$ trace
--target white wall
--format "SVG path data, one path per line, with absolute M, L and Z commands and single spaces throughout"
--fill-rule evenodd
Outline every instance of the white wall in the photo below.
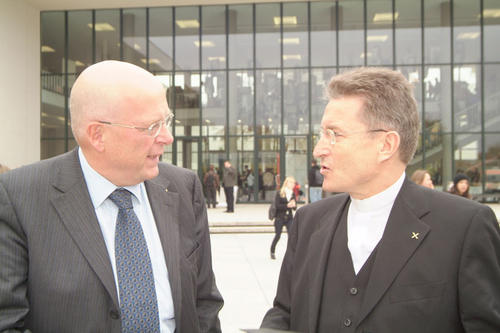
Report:
M 31 163 L 40 159 L 40 12 L 23 0 L 0 0 L 0 163 L 12 168 Z

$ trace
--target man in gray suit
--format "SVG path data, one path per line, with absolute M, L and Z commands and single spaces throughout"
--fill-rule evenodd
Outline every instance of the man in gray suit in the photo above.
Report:
M 378 68 L 361 68 L 334 77 L 328 86 L 329 102 L 322 117 L 320 138 L 314 150 L 315 157 L 321 159 L 321 172 L 324 177 L 323 190 L 330 192 L 346 192 L 305 206 L 296 213 L 280 275 L 278 288 L 273 308 L 267 312 L 262 327 L 312 333 L 316 332 L 417 333 L 500 332 L 500 230 L 494 214 L 490 208 L 475 202 L 419 186 L 406 179 L 405 169 L 415 153 L 419 131 L 418 113 L 411 86 L 399 72 Z
M 163 85 L 150 73 L 134 65 L 116 61 L 105 61 L 91 66 L 81 73 L 72 88 L 70 104 L 73 133 L 79 147 L 65 154 L 8 172 L 0 177 L 0 331 L 69 332 L 220 332 L 218 314 L 223 302 L 215 283 L 211 262 L 211 253 L 206 211 L 200 182 L 194 172 L 159 162 L 165 146 L 173 141 L 169 128 L 172 119 Z M 133 230 L 124 239 L 125 230 Z

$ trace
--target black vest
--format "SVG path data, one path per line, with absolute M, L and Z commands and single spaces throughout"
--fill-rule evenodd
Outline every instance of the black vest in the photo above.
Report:
M 351 255 L 347 245 L 348 238 L 347 233 L 347 219 L 348 205 L 347 205 L 340 220 L 331 244 L 329 256 L 327 263 L 318 323 L 318 332 L 322 333 L 355 332 L 363 299 L 375 258 L 376 252 L 376 247 L 357 275 L 355 274 Z

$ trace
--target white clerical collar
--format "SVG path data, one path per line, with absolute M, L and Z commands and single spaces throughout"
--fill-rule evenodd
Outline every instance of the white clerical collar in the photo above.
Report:
M 383 191 L 368 198 L 364 199 L 354 199 L 351 195 L 351 207 L 360 212 L 368 212 L 383 209 L 388 206 L 392 207 L 396 197 L 398 194 L 403 184 L 405 177 L 405 173 L 404 171 L 397 181 L 389 187 Z

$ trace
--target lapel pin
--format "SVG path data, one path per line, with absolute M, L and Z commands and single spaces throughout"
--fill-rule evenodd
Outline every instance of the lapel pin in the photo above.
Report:
M 418 240 L 419 238 L 419 233 L 417 232 L 412 232 L 412 234 L 411 239 L 415 239 Z

